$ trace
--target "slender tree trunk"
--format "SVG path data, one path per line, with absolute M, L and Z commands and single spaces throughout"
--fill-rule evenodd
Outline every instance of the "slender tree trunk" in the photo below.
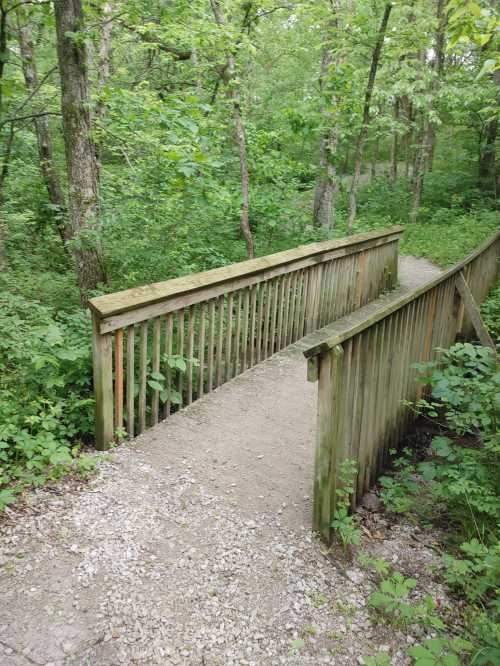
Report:
M 380 140 L 377 135 L 374 142 L 372 158 L 371 163 L 371 168 L 370 177 L 372 182 L 376 178 L 377 174 L 377 166 L 379 161 L 380 149 Z
M 433 77 L 431 87 L 431 101 L 429 110 L 424 119 L 420 149 L 417 149 L 417 158 L 415 163 L 413 203 L 410 218 L 410 222 L 415 223 L 418 217 L 423 189 L 425 172 L 429 165 L 430 157 L 434 150 L 435 138 L 435 128 L 431 116 L 436 95 L 439 88 L 443 68 L 444 58 L 444 50 L 445 30 L 446 22 L 444 12 L 445 0 L 437 0 L 436 6 L 437 28 L 435 42 L 435 56 L 433 70 Z
M 102 95 L 110 76 L 110 60 L 111 40 L 113 25 L 112 17 L 113 7 L 112 2 L 106 2 L 102 7 L 101 38 L 99 48 L 99 54 L 98 77 L 97 89 L 98 99 L 95 112 L 96 117 L 100 123 L 104 119 L 106 108 Z
M 480 142 L 480 149 L 478 171 L 479 187 L 484 191 L 493 190 L 496 192 L 498 187 L 496 169 L 496 146 L 498 131 L 498 118 L 495 117 L 486 124 L 484 136 Z M 493 79 L 498 90 L 500 91 L 500 68 L 493 73 Z
M 391 143 L 390 166 L 390 181 L 393 185 L 396 182 L 398 174 L 398 160 L 399 156 L 398 151 L 398 131 L 396 127 L 395 127 L 392 134 Z M 393 117 L 396 126 L 399 120 L 399 100 L 397 97 L 394 102 L 393 113 Z
M 9 133 L 5 145 L 3 157 L 0 172 L 0 273 L 6 270 L 8 266 L 7 254 L 5 245 L 6 241 L 5 223 L 3 214 L 4 198 L 4 189 L 5 183 L 8 173 L 11 154 L 14 137 L 14 126 L 12 122 L 9 127 Z
M 245 126 L 241 106 L 241 98 L 239 85 L 235 82 L 236 76 L 236 66 L 234 54 L 229 51 L 223 77 L 232 103 L 236 143 L 238 147 L 239 155 L 242 201 L 240 220 L 240 227 L 246 243 L 247 257 L 254 258 L 254 245 L 253 238 L 249 222 L 249 178 L 246 145 Z M 211 6 L 217 24 L 220 26 L 226 25 L 226 20 L 219 4 L 218 0 L 211 0 Z
M 84 29 L 83 13 L 81 0 L 55 0 L 54 4 L 56 24 L 57 48 L 62 94 L 62 111 L 64 138 L 69 190 L 69 216 L 71 235 L 71 246 L 74 257 L 78 284 L 83 304 L 87 301 L 90 292 L 106 280 L 101 244 L 99 236 L 100 210 L 100 196 L 98 171 L 95 148 L 91 132 L 90 99 L 88 86 L 87 53 L 85 45 L 73 36 Z
M 68 251 L 66 243 L 72 235 L 67 225 L 66 216 L 67 212 L 64 192 L 54 159 L 53 143 L 47 116 L 42 116 L 34 119 L 34 123 L 37 141 L 41 172 L 48 194 L 56 227 L 63 243 L 64 250 Z M 19 41 L 25 82 L 28 93 L 34 94 L 39 85 L 35 56 L 34 43 L 31 26 L 29 24 L 19 28 Z
M 332 49 L 328 46 L 325 50 L 322 58 L 320 78 L 321 110 L 325 127 L 320 137 L 319 148 L 319 171 L 316 183 L 313 207 L 313 224 L 330 230 L 334 223 L 334 201 L 338 186 L 336 179 L 336 168 L 333 161 L 337 151 L 338 143 L 338 134 L 336 125 L 333 121 L 331 112 L 326 110 L 324 97 L 328 82 L 329 71 L 333 63 Z M 328 103 L 335 107 L 337 101 L 337 96 L 333 93 Z M 337 28 L 337 19 L 335 15 L 334 24 Z M 337 67 L 339 63 L 337 59 Z
M 354 174 L 352 180 L 349 203 L 348 234 L 352 233 L 352 227 L 356 216 L 357 200 L 357 192 L 361 170 L 364 144 L 367 136 L 370 119 L 370 105 L 377 71 L 384 39 L 392 7 L 392 3 L 387 3 L 385 7 L 382 19 L 379 28 L 376 43 L 372 54 L 371 65 L 365 95 L 362 123 L 360 131 L 356 142 L 354 164 Z

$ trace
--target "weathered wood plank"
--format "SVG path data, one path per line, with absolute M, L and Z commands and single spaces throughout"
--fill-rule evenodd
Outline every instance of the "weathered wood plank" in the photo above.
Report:
M 113 421 L 114 417 L 113 410 L 113 376 L 112 371 L 113 361 L 112 334 L 100 335 L 99 330 L 99 322 L 94 315 L 93 320 L 93 361 L 94 379 L 95 413 L 96 430 L 95 445 L 98 450 L 106 450 L 113 443 L 114 435 Z
M 142 322 L 140 328 L 140 352 L 139 385 L 139 406 L 138 410 L 139 422 L 139 433 L 143 433 L 146 428 L 147 388 L 147 361 L 148 339 L 148 322 Z
M 115 333 L 115 386 L 114 390 L 115 412 L 115 429 L 121 430 L 123 427 L 123 404 L 124 396 L 123 373 L 123 329 L 118 329 Z
M 167 358 L 165 362 L 165 384 L 168 395 L 167 399 L 164 404 L 164 408 L 163 412 L 165 418 L 169 416 L 171 412 L 171 408 L 172 404 L 170 396 L 172 391 L 172 370 L 168 361 L 173 354 L 173 313 L 166 314 L 165 329 L 165 344 L 164 346 L 165 354 Z
M 492 348 L 496 353 L 496 347 L 485 325 L 478 307 L 462 271 L 457 275 L 456 282 L 456 287 L 460 295 L 464 305 L 465 310 L 474 327 L 476 333 L 480 342 L 483 346 Z
M 135 328 L 133 324 L 127 328 L 127 369 L 126 367 L 127 377 L 126 397 L 127 405 L 127 430 L 129 438 L 133 438 L 135 433 L 135 413 L 134 405 L 135 401 L 135 373 L 134 369 L 135 359 Z
M 154 320 L 153 329 L 153 344 L 152 367 L 152 373 L 160 373 L 160 354 L 161 332 L 161 320 L 159 317 Z M 158 424 L 159 412 L 159 391 L 155 388 L 153 392 L 151 413 L 152 425 Z
M 400 237 L 403 227 L 393 227 L 380 231 L 374 231 L 349 237 L 310 244 L 282 252 L 183 277 L 102 296 L 90 300 L 90 307 L 102 318 L 121 313 L 177 296 L 186 295 L 200 289 L 217 285 L 226 285 L 240 278 L 259 274 L 265 271 L 288 266 L 300 260 L 308 259 L 315 263 L 321 262 L 326 253 L 343 250 L 355 252 L 368 243 L 379 241 L 383 243 L 391 236 Z

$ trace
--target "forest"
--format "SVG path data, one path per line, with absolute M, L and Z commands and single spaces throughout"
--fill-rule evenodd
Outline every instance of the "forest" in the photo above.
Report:
M 398 225 L 405 227 L 400 253 L 426 258 L 445 269 L 461 259 L 498 229 L 500 102 L 500 26 L 497 3 L 486 0 L 247 0 L 0 0 L 0 513 L 30 489 L 75 472 L 84 476 L 93 470 L 97 458 L 87 454 L 94 432 L 90 298 L 223 266 L 313 242 Z M 466 398 L 457 398 L 456 432 L 483 431 L 489 444 L 472 463 L 471 483 L 485 483 L 488 504 L 481 529 L 485 539 L 468 548 L 470 568 L 451 560 L 448 576 L 481 617 L 479 645 L 488 644 L 473 663 L 490 664 L 498 657 L 498 626 L 490 612 L 499 560 L 497 535 L 498 497 L 490 471 L 498 461 L 497 408 L 486 395 L 479 408 L 470 397 L 483 382 L 496 392 L 499 378 L 493 359 L 467 349 L 451 353 L 445 370 L 432 369 L 438 393 L 464 363 L 473 374 Z M 414 461 L 403 459 L 397 483 L 390 479 L 384 492 L 396 513 L 405 513 Z M 500 335 L 500 292 L 497 286 L 483 307 L 483 315 L 497 343 Z M 483 588 L 462 589 L 460 579 L 473 571 Z M 459 514 L 464 505 L 450 495 L 441 500 Z M 458 530 L 457 541 L 471 538 L 470 524 Z M 475 409 L 487 413 L 488 423 L 469 416 Z

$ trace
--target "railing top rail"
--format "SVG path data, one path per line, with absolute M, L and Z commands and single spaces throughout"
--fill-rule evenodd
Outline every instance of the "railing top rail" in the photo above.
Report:
M 497 231 L 464 259 L 447 270 L 437 277 L 429 281 L 409 292 L 404 294 L 399 298 L 378 309 L 371 315 L 356 323 L 352 326 L 332 336 L 327 337 L 308 348 L 303 353 L 306 358 L 310 358 L 327 352 L 336 346 L 360 333 L 409 303 L 461 271 L 465 267 L 484 252 L 500 238 L 500 231 Z
M 358 247 L 362 248 L 363 243 L 388 236 L 400 234 L 404 231 L 402 226 L 395 226 L 387 229 L 373 231 L 349 237 L 308 244 L 289 250 L 182 277 L 101 296 L 91 299 L 89 303 L 92 310 L 101 318 L 112 316 L 161 302 L 171 298 L 189 294 L 206 288 L 230 283 L 242 277 L 256 275 L 267 270 L 292 263 L 303 258 L 317 258 L 319 263 L 323 254 L 337 249 L 352 248 L 352 252 L 356 252 Z

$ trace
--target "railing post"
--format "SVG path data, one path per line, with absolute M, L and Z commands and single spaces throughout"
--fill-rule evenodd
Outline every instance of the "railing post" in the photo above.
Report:
M 99 317 L 93 312 L 93 362 L 94 384 L 95 414 L 95 445 L 98 450 L 104 450 L 108 449 L 114 438 L 113 392 L 112 361 L 112 333 L 101 334 L 99 330 Z
M 335 503 L 336 476 L 338 463 L 338 440 L 341 426 L 342 376 L 343 349 L 339 344 L 325 354 L 319 357 L 317 439 L 315 455 L 313 527 L 328 543 L 331 538 L 331 525 Z

